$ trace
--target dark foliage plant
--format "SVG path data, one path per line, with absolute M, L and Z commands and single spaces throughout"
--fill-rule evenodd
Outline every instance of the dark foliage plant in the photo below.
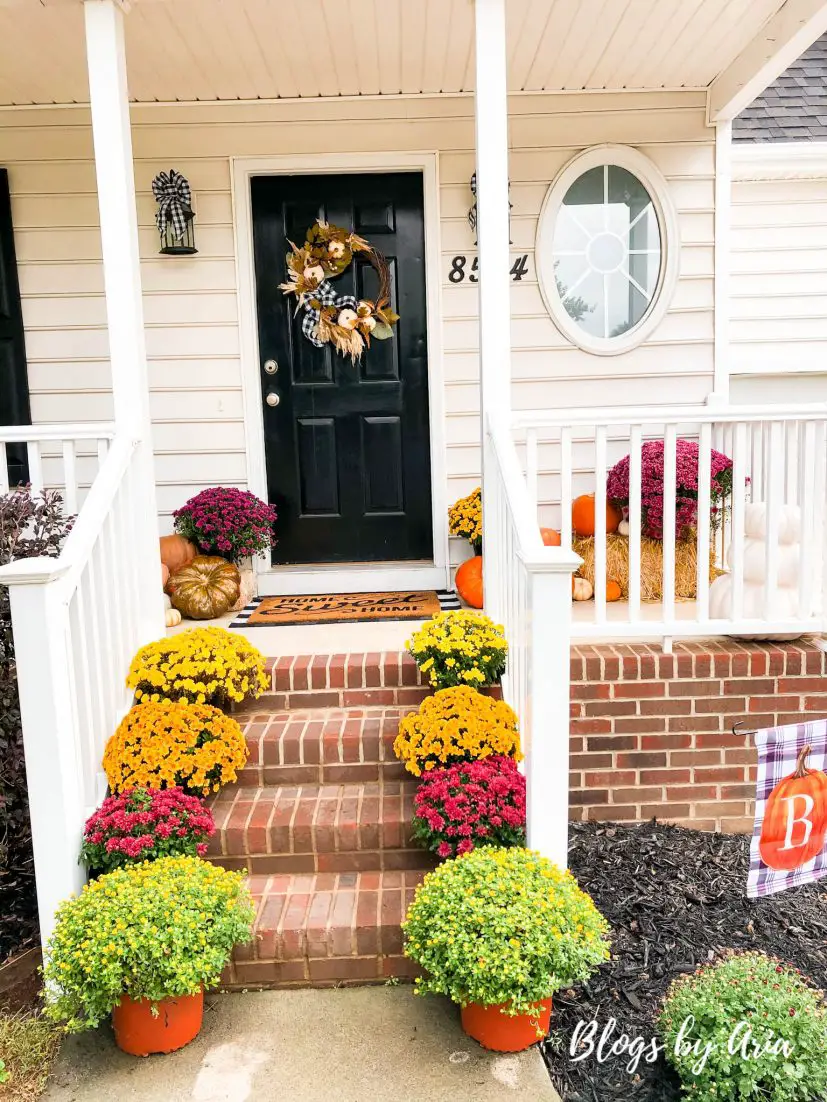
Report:
M 0 586 L 0 962 L 37 934 L 37 916 L 31 836 L 21 722 L 8 591 Z M 34 496 L 28 488 L 22 487 L 6 495 L 0 495 L 0 566 L 19 559 L 38 557 L 57 557 L 72 525 L 72 519 L 64 516 L 62 496 L 53 490 Z

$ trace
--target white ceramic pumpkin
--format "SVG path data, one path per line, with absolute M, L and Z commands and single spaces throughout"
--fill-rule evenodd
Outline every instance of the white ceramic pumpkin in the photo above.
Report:
M 800 510 L 794 506 L 783 506 L 778 513 L 777 579 L 770 598 L 769 619 L 789 619 L 799 615 L 799 583 L 801 552 L 800 544 L 801 522 Z M 750 503 L 745 506 L 744 525 L 744 567 L 743 614 L 744 618 L 760 620 L 768 617 L 765 599 L 768 511 L 765 503 Z M 734 587 L 732 574 L 724 574 L 711 584 L 709 594 L 710 617 L 714 619 L 728 619 L 732 616 Z M 762 632 L 745 635 L 732 635 L 733 638 L 785 641 L 799 638 L 802 633 L 786 634 Z M 732 566 L 734 552 L 731 545 L 728 554 L 728 566 Z

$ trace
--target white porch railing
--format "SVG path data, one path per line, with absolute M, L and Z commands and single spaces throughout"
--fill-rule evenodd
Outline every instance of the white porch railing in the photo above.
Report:
M 82 493 L 90 486 L 106 456 L 110 443 L 116 434 L 112 423 L 91 423 L 32 426 L 0 426 L 0 494 L 8 493 L 10 486 L 8 470 L 9 451 L 25 452 L 28 469 L 28 479 L 35 494 L 45 489 L 57 489 L 64 498 L 67 515 L 75 515 L 79 509 Z
M 84 877 L 78 858 L 83 823 L 106 791 L 101 762 L 104 747 L 131 701 L 124 682 L 132 654 L 146 641 L 153 621 L 148 615 L 146 554 L 148 524 L 155 528 L 155 517 L 147 517 L 140 492 L 139 445 L 124 437 L 113 438 L 59 558 L 19 560 L 0 569 L 0 583 L 9 587 L 29 793 L 42 942 L 50 937 L 56 905 L 83 884 Z M 72 457 L 79 442 L 94 438 L 88 431 L 65 428 L 58 430 L 14 430 L 16 441 L 24 431 L 30 459 L 44 439 L 62 441 L 63 458 Z M 71 458 L 64 473 L 64 489 L 70 502 L 78 491 Z
M 827 519 L 827 405 L 791 407 L 604 410 L 518 413 L 511 418 L 514 437 L 523 447 L 528 517 L 561 530 L 563 548 L 572 546 L 571 505 L 579 494 L 596 492 L 595 600 L 579 607 L 573 633 L 580 638 L 663 638 L 668 648 L 672 638 L 738 634 L 822 632 L 827 625 L 825 599 L 825 523 Z M 646 441 L 664 441 L 664 460 L 662 601 L 654 605 L 641 600 L 641 450 Z M 680 601 L 675 596 L 677 441 L 689 440 L 699 446 L 696 600 Z M 628 454 L 630 461 L 628 601 L 607 606 L 606 478 L 611 466 Z M 769 536 L 760 555 L 764 581 L 756 604 L 755 576 L 759 558 L 753 545 L 745 562 L 745 512 L 748 503 L 764 505 L 763 525 Z M 789 565 L 782 562 L 780 530 L 791 515 L 801 534 L 782 537 L 799 545 L 795 606 L 778 600 L 777 582 L 789 583 Z M 731 496 L 715 512 L 710 490 L 711 451 L 714 447 L 733 460 Z M 710 611 L 710 563 L 731 574 L 731 599 Z
M 507 421 L 488 418 L 485 426 L 484 447 L 485 527 L 484 533 L 485 603 L 487 613 L 504 627 L 509 643 L 508 665 L 503 684 L 504 695 L 518 715 L 526 761 L 528 842 L 563 867 L 567 866 L 570 642 L 571 636 L 571 574 L 581 561 L 569 550 L 544 547 Z

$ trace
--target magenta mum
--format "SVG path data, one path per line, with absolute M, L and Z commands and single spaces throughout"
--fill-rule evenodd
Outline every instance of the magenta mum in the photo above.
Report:
M 203 554 L 222 556 L 235 562 L 270 549 L 276 544 L 274 528 L 277 520 L 277 513 L 274 507 L 267 504 L 250 492 L 230 487 L 214 487 L 202 491 L 173 513 L 176 532 L 194 543 Z
M 664 493 L 664 440 L 646 442 L 641 448 L 641 484 L 642 530 L 644 535 L 654 539 L 663 539 Z M 685 538 L 688 530 L 697 526 L 699 447 L 696 442 L 679 438 L 676 447 L 676 538 Z M 725 501 L 732 493 L 732 459 L 713 449 L 711 453 L 711 520 L 713 528 L 718 527 Z M 607 478 L 607 496 L 625 509 L 629 506 L 630 492 L 629 481 L 630 457 L 626 456 L 611 469 Z

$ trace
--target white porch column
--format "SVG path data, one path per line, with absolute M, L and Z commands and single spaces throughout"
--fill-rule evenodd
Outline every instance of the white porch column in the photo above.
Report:
M 486 417 L 495 412 L 507 424 L 511 409 L 511 341 L 510 328 L 508 110 L 506 67 L 505 0 L 475 0 L 475 38 L 476 58 L 475 95 L 477 197 L 479 268 L 479 307 L 481 450 L 483 506 L 487 497 L 484 451 Z M 484 584 L 490 594 L 495 591 L 492 575 L 493 558 L 484 562 Z
M 147 642 L 163 633 L 164 618 L 160 582 L 157 517 L 142 298 L 139 247 L 125 51 L 122 0 L 84 0 L 86 45 L 99 209 L 103 266 L 116 431 L 137 443 L 134 483 L 136 534 L 140 547 L 142 609 Z

